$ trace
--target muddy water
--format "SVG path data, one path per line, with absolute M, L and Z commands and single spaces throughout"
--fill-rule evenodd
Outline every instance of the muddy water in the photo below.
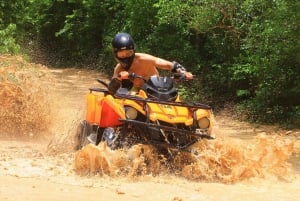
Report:
M 269 126 L 257 125 L 253 125 L 243 122 L 239 122 L 229 118 L 226 115 L 222 114 L 218 122 L 222 130 L 222 134 L 226 137 L 230 138 L 239 139 L 243 141 L 243 143 L 251 143 L 253 139 L 254 139 L 258 136 L 265 136 L 269 138 L 275 138 L 279 139 L 283 141 L 289 141 L 293 143 L 293 150 L 286 161 L 291 165 L 292 172 L 293 171 L 300 173 L 300 130 L 292 130 L 294 131 L 280 129 L 275 127 Z

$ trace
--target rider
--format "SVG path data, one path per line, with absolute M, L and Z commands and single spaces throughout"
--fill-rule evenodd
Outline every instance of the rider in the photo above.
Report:
M 150 76 L 159 74 L 157 68 L 166 70 L 170 70 L 174 72 L 185 74 L 187 70 L 181 65 L 177 62 L 171 62 L 164 59 L 160 58 L 144 53 L 135 53 L 135 45 L 134 41 L 131 36 L 127 33 L 119 33 L 115 35 L 113 41 L 112 39 L 113 54 L 115 58 L 118 63 L 115 67 L 111 82 L 109 84 L 108 89 L 113 95 L 121 85 L 122 79 L 120 75 L 122 71 L 126 71 L 129 73 L 134 73 L 143 77 L 147 80 Z M 141 79 L 134 79 L 132 82 L 133 86 L 131 90 L 136 91 L 142 86 L 143 82 Z

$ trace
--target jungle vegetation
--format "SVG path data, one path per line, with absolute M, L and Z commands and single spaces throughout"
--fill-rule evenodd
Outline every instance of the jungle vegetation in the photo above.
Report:
M 269 123 L 283 123 L 288 126 L 300 126 L 300 8 L 300 1 L 290 0 L 9 0 L 0 0 L 0 53 L 19 54 L 27 55 L 32 60 L 36 60 L 50 66 L 63 66 L 74 65 L 84 68 L 95 68 L 106 73 L 111 73 L 115 62 L 111 53 L 111 40 L 117 32 L 127 32 L 132 35 L 137 45 L 137 51 L 146 52 L 170 60 L 175 60 L 182 64 L 198 78 L 181 92 L 183 97 L 210 104 L 216 108 L 221 108 L 228 104 L 233 104 L 236 113 L 251 121 Z

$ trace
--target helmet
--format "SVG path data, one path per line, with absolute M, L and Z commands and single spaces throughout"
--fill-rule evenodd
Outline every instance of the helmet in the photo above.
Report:
M 112 41 L 113 53 L 113 54 L 116 60 L 122 65 L 125 70 L 128 70 L 130 67 L 133 61 L 135 55 L 134 53 L 135 49 L 135 45 L 134 41 L 130 35 L 126 33 L 117 33 Z M 128 57 L 122 58 L 121 58 L 117 56 L 117 52 L 122 50 L 133 50 L 133 54 Z
M 135 49 L 135 46 L 134 41 L 130 35 L 126 33 L 118 33 L 118 35 L 117 33 L 112 41 L 112 45 L 114 50 L 115 51 L 127 49 Z

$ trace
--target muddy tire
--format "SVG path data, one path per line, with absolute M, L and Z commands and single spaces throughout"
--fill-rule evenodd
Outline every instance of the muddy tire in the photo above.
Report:
M 86 120 L 82 120 L 79 124 L 76 131 L 76 137 L 75 150 L 79 150 L 80 149 L 84 146 L 90 143 L 87 137 L 93 132 L 92 127 Z

